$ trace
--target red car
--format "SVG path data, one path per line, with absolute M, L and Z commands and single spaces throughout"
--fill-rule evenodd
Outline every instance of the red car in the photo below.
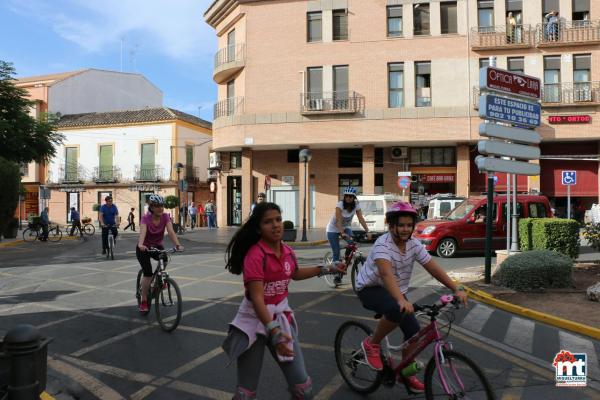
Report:
M 439 257 L 452 257 L 460 250 L 478 250 L 483 251 L 485 247 L 485 234 L 486 228 L 485 219 L 487 198 L 483 196 L 468 198 L 442 218 L 423 221 L 417 224 L 413 237 L 425 245 L 428 251 L 437 253 Z M 552 211 L 547 197 L 540 195 L 517 195 L 517 211 L 519 217 L 530 218 L 552 217 Z M 495 195 L 494 199 L 493 220 L 493 249 L 501 249 L 506 247 L 506 195 Z M 498 208 L 502 210 L 501 214 L 497 212 Z

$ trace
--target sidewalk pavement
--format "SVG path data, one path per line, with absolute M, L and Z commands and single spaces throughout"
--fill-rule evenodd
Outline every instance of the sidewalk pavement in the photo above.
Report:
M 222 227 L 210 230 L 203 227 L 192 230 L 188 228 L 185 233 L 178 235 L 179 237 L 190 241 L 202 243 L 211 243 L 227 245 L 239 227 Z M 301 242 L 302 232 L 301 228 L 297 230 L 297 237 L 295 242 L 288 242 L 286 243 L 292 246 L 313 245 L 318 245 L 327 243 L 325 228 L 314 228 L 310 229 L 307 229 L 307 242 Z

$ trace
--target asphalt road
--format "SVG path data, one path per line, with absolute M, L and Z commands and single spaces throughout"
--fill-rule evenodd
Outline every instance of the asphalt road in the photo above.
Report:
M 187 252 L 174 255 L 168 269 L 182 288 L 184 303 L 183 322 L 173 334 L 163 333 L 156 324 L 154 313 L 142 318 L 136 310 L 134 294 L 135 276 L 139 268 L 134 253 L 136 236 L 122 236 L 118 242 L 115 261 L 105 259 L 100 252 L 99 236 L 87 242 L 67 241 L 56 243 L 27 243 L 0 249 L 0 336 L 17 323 L 31 323 L 54 339 L 50 346 L 49 376 L 64 391 L 58 395 L 87 399 L 101 398 L 166 399 L 229 399 L 235 387 L 235 366 L 226 367 L 227 360 L 220 347 L 230 321 L 234 316 L 243 293 L 241 278 L 224 271 L 224 244 L 200 243 L 181 237 Z M 600 370 L 598 366 L 599 342 L 472 302 L 469 308 L 456 311 L 450 339 L 456 349 L 467 354 L 482 367 L 491 380 L 498 399 L 600 399 Z M 337 290 L 329 289 L 322 280 L 317 278 L 291 284 L 290 302 L 296 313 L 300 327 L 300 337 L 308 371 L 313 380 L 317 399 L 360 399 L 345 384 L 338 373 L 332 347 L 336 331 L 343 322 L 352 319 L 374 326 L 372 314 L 363 308 L 347 285 Z M 588 388 L 556 388 L 554 382 L 553 356 L 562 349 L 588 354 Z M 287 394 L 283 378 L 274 362 L 266 356 L 258 392 L 261 399 L 286 399 Z M 433 302 L 444 290 L 432 284 L 423 268 L 415 267 L 409 299 L 422 303 Z M 465 256 L 440 262 L 448 270 L 482 265 L 482 257 Z M 306 265 L 319 261 L 327 250 L 326 246 L 297 250 L 299 262 Z M 403 388 L 397 386 L 391 389 L 382 387 L 368 398 L 376 399 L 423 398 L 406 394 Z M 401 339 L 396 332 L 392 340 L 397 343 Z M 429 352 L 421 358 L 427 362 Z

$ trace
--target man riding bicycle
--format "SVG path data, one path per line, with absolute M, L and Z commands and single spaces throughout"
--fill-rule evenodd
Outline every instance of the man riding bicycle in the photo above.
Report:
M 118 233 L 117 229 L 120 223 L 120 219 L 117 206 L 113 204 L 113 199 L 110 195 L 105 197 L 105 204 L 100 207 L 99 212 L 99 222 L 102 229 L 102 254 L 105 255 L 108 249 L 108 235 L 109 229 L 111 230 L 115 240 L 116 240 Z
M 80 236 L 83 236 L 83 234 L 79 212 L 74 208 L 76 207 L 71 207 L 71 211 L 70 216 L 72 223 L 71 229 L 70 232 L 70 236 L 73 236 L 76 228 L 78 228 Z
M 415 259 L 420 264 L 438 281 L 454 292 L 454 295 L 466 304 L 467 296 L 430 255 L 419 241 L 411 237 L 417 221 L 417 211 L 408 203 L 400 201 L 392 205 L 386 214 L 386 220 L 389 231 L 377 240 L 371 250 L 363 268 L 361 268 L 356 278 L 357 295 L 365 308 L 382 315 L 372 336 L 364 339 L 362 346 L 367 363 L 374 370 L 383 370 L 380 342 L 398 326 L 403 331 L 405 341 L 420 331 L 420 325 L 414 314 L 413 306 L 406 297 Z M 404 379 L 413 392 L 424 392 L 424 385 L 414 375 Z M 410 353 L 417 342 L 403 350 L 403 356 Z
M 151 194 L 148 199 L 148 212 L 140 219 L 140 234 L 136 248 L 136 255 L 142 269 L 144 277 L 141 282 L 141 299 L 139 307 L 139 311 L 144 314 L 149 311 L 148 294 L 153 274 L 150 257 L 157 259 L 155 255 L 150 255 L 147 251 L 151 248 L 164 249 L 163 245 L 163 241 L 165 229 L 178 251 L 183 251 L 183 246 L 181 246 L 174 230 L 172 222 L 168 214 L 164 214 L 164 200 L 162 196 L 155 194 Z

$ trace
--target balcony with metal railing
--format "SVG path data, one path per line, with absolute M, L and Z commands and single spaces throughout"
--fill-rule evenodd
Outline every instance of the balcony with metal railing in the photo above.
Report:
M 365 97 L 353 91 L 338 91 L 336 92 L 311 92 L 301 93 L 300 110 L 301 114 L 306 115 L 333 114 L 353 114 L 364 110 Z
M 198 183 L 200 179 L 200 168 L 186 165 L 185 168 L 185 180 L 189 183 Z
M 542 104 L 546 107 L 577 106 L 595 106 L 600 105 L 600 82 L 597 81 L 593 82 L 571 82 L 544 84 L 542 87 Z
M 470 38 L 471 36 L 471 46 L 473 50 L 493 50 L 515 48 L 528 48 L 533 46 L 534 42 L 534 32 L 530 25 L 516 25 L 512 26 L 475 27 L 471 29 Z
M 222 117 L 237 115 L 244 113 L 244 96 L 228 98 L 219 102 L 215 103 L 213 113 L 215 119 Z
M 58 184 L 81 183 L 85 181 L 87 175 L 83 166 L 77 163 L 71 164 L 61 165 L 59 169 Z
M 157 182 L 162 181 L 164 177 L 163 168 L 157 165 L 145 165 L 139 166 L 138 164 L 135 168 L 135 173 L 134 180 L 138 182 Z
M 219 50 L 215 55 L 214 59 L 213 80 L 219 84 L 223 83 L 230 79 L 234 74 L 244 68 L 246 60 L 246 48 L 245 44 L 239 44 L 235 45 L 230 45 Z
M 551 22 L 547 22 L 542 24 L 538 24 L 536 28 L 536 39 L 538 47 L 558 47 L 567 45 L 571 46 L 578 45 L 591 45 L 600 43 L 600 20 L 591 21 L 587 20 L 579 21 L 560 21 L 555 23 Z
M 120 168 L 113 166 L 103 166 L 99 167 L 95 167 L 92 176 L 92 180 L 97 183 L 112 183 L 117 182 L 120 178 Z

